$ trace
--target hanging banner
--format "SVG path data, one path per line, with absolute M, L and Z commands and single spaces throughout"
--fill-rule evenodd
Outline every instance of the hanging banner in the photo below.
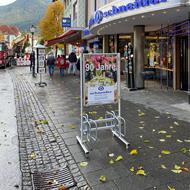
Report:
M 118 54 L 84 54 L 83 57 L 83 72 L 84 79 L 83 84 L 84 102 L 84 106 L 98 105 L 107 104 L 117 103 L 118 101 L 118 84 L 117 80 L 118 58 Z

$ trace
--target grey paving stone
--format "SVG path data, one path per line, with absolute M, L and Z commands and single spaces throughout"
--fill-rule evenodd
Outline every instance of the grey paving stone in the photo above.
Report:
M 55 116 L 56 112 L 51 110 L 46 111 L 42 104 L 38 99 L 37 95 L 31 85 L 27 82 L 23 76 L 18 74 L 12 73 L 12 78 L 14 78 L 15 92 L 16 96 L 19 97 L 19 100 L 15 99 L 18 111 L 17 119 L 20 115 L 20 120 L 17 121 L 20 143 L 19 142 L 21 154 L 20 153 L 21 163 L 21 171 L 28 172 L 23 175 L 23 189 L 32 189 L 32 182 L 30 177 L 30 172 L 37 171 L 51 170 L 57 168 L 64 167 L 67 165 L 71 165 L 71 172 L 80 174 L 81 175 L 74 175 L 82 187 L 82 182 L 85 186 L 87 184 L 82 176 L 78 167 L 72 157 L 61 135 L 59 130 L 57 130 L 56 125 L 58 122 Z M 38 134 L 37 129 L 34 125 L 34 121 L 38 121 L 41 120 L 48 120 L 48 124 L 39 126 L 44 129 L 44 134 Z M 73 135 L 77 135 L 74 132 Z M 61 131 L 62 133 L 65 131 Z

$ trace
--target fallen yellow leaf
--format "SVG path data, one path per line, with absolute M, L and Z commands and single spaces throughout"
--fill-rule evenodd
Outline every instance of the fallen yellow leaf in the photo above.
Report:
M 88 164 L 88 162 L 80 162 L 80 166 L 82 167 L 86 167 Z
M 146 114 L 142 112 L 141 112 L 137 115 L 140 117 L 144 116 Z
M 134 167 L 131 167 L 130 170 L 132 172 L 136 171 L 135 170 Z
M 36 159 L 36 155 L 33 151 L 30 156 L 32 160 L 35 160 Z
M 73 129 L 77 128 L 75 127 L 77 126 L 72 124 L 68 126 L 69 128 Z
M 185 154 L 189 151 L 187 148 L 182 148 L 180 151 Z
M 171 138 L 173 136 L 171 135 L 166 135 L 166 138 Z
M 166 134 L 168 132 L 166 131 L 159 131 L 158 134 Z
M 178 170 L 182 168 L 181 167 L 177 165 L 176 166 L 175 164 L 174 169 Z
M 60 190 L 67 190 L 67 188 L 63 185 L 62 185 L 57 189 Z
M 166 166 L 162 164 L 161 167 L 163 169 L 167 169 L 167 167 Z
M 106 182 L 106 177 L 102 175 L 102 176 L 99 177 L 99 180 L 102 182 Z
M 132 151 L 131 149 L 130 155 L 137 155 L 138 153 L 139 152 L 135 149 L 133 149 Z
M 168 150 L 163 150 L 161 153 L 167 155 L 172 153 Z
M 181 170 L 184 172 L 189 172 L 189 169 L 187 168 L 181 167 Z
M 163 139 L 158 140 L 161 142 L 165 142 L 167 140 Z
M 179 123 L 175 121 L 174 124 L 174 125 L 179 126 Z
M 190 140 L 188 139 L 189 140 L 185 139 L 184 142 L 190 143 Z
M 37 128 L 37 133 L 42 133 L 40 134 L 45 133 L 44 129 L 40 127 Z
M 172 187 L 168 186 L 168 190 L 177 190 L 173 187 Z
M 52 185 L 53 184 L 53 180 L 48 180 L 47 183 L 48 185 Z
M 115 160 L 116 162 L 119 161 L 123 160 L 123 158 L 120 154 Z
M 176 142 L 183 143 L 183 141 L 179 139 L 176 140 L 178 141 Z
M 148 140 L 144 140 L 144 143 L 150 143 L 150 141 Z
M 173 173 L 179 174 L 183 171 L 180 169 L 175 169 L 171 170 Z
M 109 164 L 114 164 L 115 163 L 113 159 L 112 158 L 109 162 Z
M 145 176 L 147 175 L 143 169 L 138 169 L 137 173 L 136 174 L 136 175 L 140 175 Z

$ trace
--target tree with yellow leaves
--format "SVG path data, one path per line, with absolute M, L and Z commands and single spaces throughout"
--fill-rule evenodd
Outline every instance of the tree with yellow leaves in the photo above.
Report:
M 49 39 L 55 38 L 61 35 L 64 31 L 61 25 L 62 18 L 64 13 L 64 6 L 62 1 L 60 0 L 53 2 L 49 4 L 47 10 L 42 18 L 39 23 L 39 30 L 41 37 L 44 41 L 51 40 Z
M 0 32 L 0 41 L 4 41 L 4 36 L 2 32 Z

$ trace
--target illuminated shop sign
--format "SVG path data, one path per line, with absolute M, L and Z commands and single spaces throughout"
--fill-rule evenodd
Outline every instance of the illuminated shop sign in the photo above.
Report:
M 83 36 L 88 36 L 90 34 L 90 30 L 88 29 L 84 29 L 83 32 Z
M 135 0 L 134 2 L 126 4 L 127 5 L 123 5 L 116 7 L 118 6 L 112 6 L 112 9 L 111 9 L 107 11 L 103 12 L 99 10 L 96 11 L 93 18 L 90 19 L 89 23 L 89 27 L 93 26 L 94 24 L 98 24 L 105 18 L 116 15 L 120 13 L 122 13 L 133 10 L 149 6 L 154 5 L 165 2 L 167 2 L 167 0 Z

